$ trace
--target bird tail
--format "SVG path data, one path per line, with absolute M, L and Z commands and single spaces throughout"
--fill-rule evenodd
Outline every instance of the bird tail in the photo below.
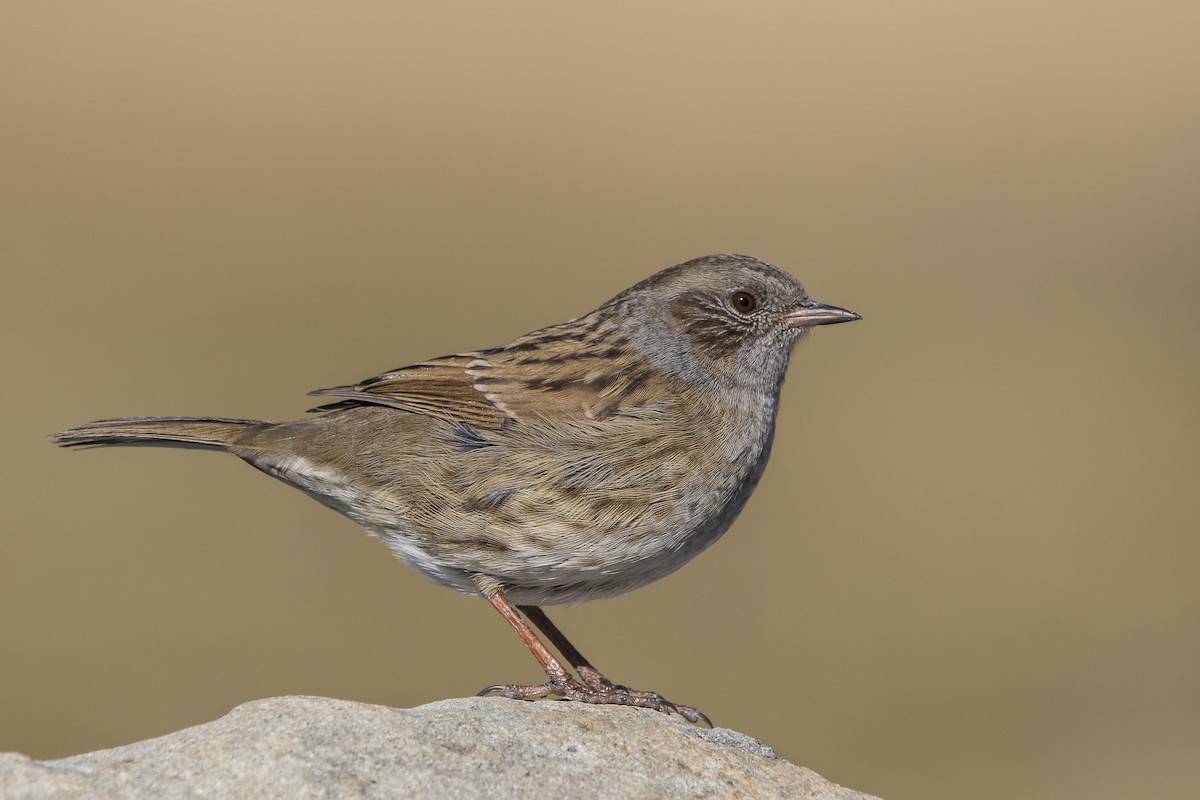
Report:
M 271 424 L 262 421 L 205 417 L 131 417 L 91 422 L 50 435 L 51 442 L 63 446 L 100 445 L 154 445 L 176 447 L 194 447 L 227 449 L 240 443 L 245 437 Z

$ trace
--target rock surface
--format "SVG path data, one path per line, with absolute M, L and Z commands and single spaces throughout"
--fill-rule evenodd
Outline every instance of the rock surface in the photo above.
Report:
M 54 761 L 35 761 L 16 753 L 0 754 L 0 799 L 99 798 L 357 798 L 436 797 L 467 798 L 809 798 L 813 800 L 872 800 L 779 758 L 765 744 L 732 730 L 695 728 L 677 718 L 646 710 L 555 702 L 517 702 L 496 698 L 451 699 L 411 709 L 397 709 L 315 697 L 284 697 L 249 702 L 216 721 L 143 742 Z

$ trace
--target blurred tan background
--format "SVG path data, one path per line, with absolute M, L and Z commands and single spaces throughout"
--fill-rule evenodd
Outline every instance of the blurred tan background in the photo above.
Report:
M 470 693 L 493 682 L 538 680 L 535 661 L 489 606 L 430 585 L 344 519 L 227 456 L 168 450 L 59 452 L 44 435 L 87 419 L 147 413 L 297 418 L 313 403 L 303 393 L 444 353 L 485 346 L 586 311 L 657 269 L 707 252 L 750 252 L 798 274 L 816 298 L 860 311 L 864 322 L 819 331 L 798 349 L 785 393 L 773 463 L 749 508 L 728 536 L 674 577 L 617 600 L 560 609 L 554 619 L 611 676 L 685 701 L 838 782 L 889 798 L 1194 797 L 1200 783 L 1200 322 L 1200 5 L 1193 2 L 617 4 L 238 3 L 6 3 L 0 11 L 0 321 L 3 375 L 0 487 L 0 748 L 48 758 L 130 742 L 215 718 L 253 697 L 307 693 L 403 707 Z

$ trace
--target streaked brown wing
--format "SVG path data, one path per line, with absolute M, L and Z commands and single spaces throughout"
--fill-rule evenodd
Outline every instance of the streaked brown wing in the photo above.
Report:
M 353 385 L 314 391 L 313 395 L 340 398 L 344 401 L 314 410 L 330 410 L 352 404 L 381 405 L 433 416 L 486 429 L 498 429 L 508 421 L 533 418 L 601 420 L 625 408 L 654 406 L 666 398 L 654 397 L 648 369 L 642 360 L 634 357 L 627 342 L 610 328 L 593 324 L 586 318 L 528 334 L 499 349 L 448 356 L 395 370 Z
M 343 402 L 318 407 L 313 411 L 324 411 L 356 405 L 380 405 L 465 423 L 482 428 L 497 429 L 510 417 L 475 387 L 475 379 L 467 370 L 468 365 L 477 360 L 478 354 L 459 354 L 405 367 L 371 378 L 352 386 L 342 386 L 312 391 L 309 395 L 342 398 Z

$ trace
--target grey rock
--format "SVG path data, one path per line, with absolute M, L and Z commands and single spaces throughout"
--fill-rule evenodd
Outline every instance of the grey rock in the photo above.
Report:
M 314 697 L 282 697 L 246 703 L 219 720 L 130 745 L 52 761 L 36 761 L 18 754 L 0 754 L 0 798 L 16 800 L 91 798 L 141 798 L 163 800 L 190 798 L 381 798 L 426 797 L 473 798 L 809 798 L 815 800 L 871 800 L 868 796 L 834 785 L 813 772 L 780 759 L 765 744 L 735 731 L 702 729 L 654 711 L 557 702 L 519 702 L 496 698 L 452 699 L 406 710 Z

